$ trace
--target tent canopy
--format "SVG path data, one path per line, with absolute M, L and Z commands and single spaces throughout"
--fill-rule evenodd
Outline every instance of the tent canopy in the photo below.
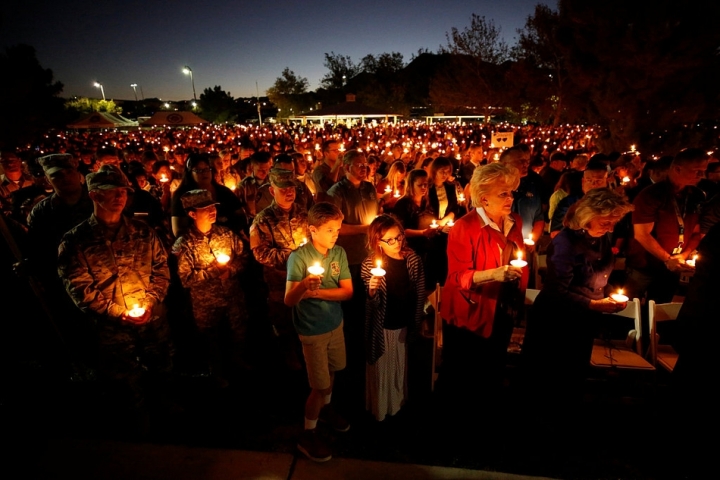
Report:
M 138 126 L 138 123 L 118 115 L 105 112 L 95 112 L 73 123 L 67 125 L 67 128 L 74 129 L 110 128 L 134 128 Z
M 210 123 L 191 112 L 183 111 L 173 111 L 171 112 L 157 112 L 148 119 L 142 122 L 141 126 L 145 127 L 164 126 L 197 126 Z

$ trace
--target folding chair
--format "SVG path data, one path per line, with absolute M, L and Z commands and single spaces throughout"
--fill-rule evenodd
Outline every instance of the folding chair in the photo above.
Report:
M 657 304 L 653 299 L 648 302 L 649 313 L 648 318 L 649 324 L 650 350 L 650 361 L 654 367 L 658 364 L 671 373 L 674 369 L 678 358 L 678 354 L 671 345 L 659 344 L 660 337 L 657 331 L 657 326 L 658 322 L 672 321 L 676 320 L 683 303 L 675 302 L 671 303 Z
M 655 367 L 643 358 L 641 340 L 642 336 L 640 310 L 640 301 L 637 297 L 629 301 L 627 307 L 614 315 L 632 319 L 635 327 L 629 331 L 625 339 L 617 340 L 595 339 L 590 362 L 592 367 L 604 369 L 641 370 L 655 371 Z

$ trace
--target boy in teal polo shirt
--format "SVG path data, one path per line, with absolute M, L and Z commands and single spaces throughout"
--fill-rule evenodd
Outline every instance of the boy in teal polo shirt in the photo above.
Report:
M 308 213 L 308 226 L 312 241 L 292 252 L 288 260 L 285 304 L 293 308 L 293 323 L 302 343 L 311 392 L 306 402 L 304 429 L 297 448 L 310 459 L 316 461 L 327 461 L 332 457 L 330 447 L 318 436 L 316 428 L 318 419 L 325 421 L 338 431 L 347 431 L 350 425 L 333 410 L 330 404 L 335 371 L 343 370 L 346 360 L 342 321 L 343 317 L 340 302 L 351 299 L 353 293 L 352 282 L 344 248 L 335 245 L 342 225 L 343 215 L 339 208 L 333 204 L 321 202 L 312 207 Z M 323 271 L 309 273 L 309 267 L 321 267 Z

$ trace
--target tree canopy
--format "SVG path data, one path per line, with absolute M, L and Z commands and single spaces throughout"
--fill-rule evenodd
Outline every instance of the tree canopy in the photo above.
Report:
M 217 84 L 214 88 L 205 88 L 199 99 L 199 108 L 204 119 L 214 123 L 222 123 L 233 120 L 236 113 L 235 100 L 230 94 L 230 92 L 226 92 Z

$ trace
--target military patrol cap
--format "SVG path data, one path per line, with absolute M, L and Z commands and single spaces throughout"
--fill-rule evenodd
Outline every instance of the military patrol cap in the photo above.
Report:
M 86 178 L 88 189 L 88 191 L 99 190 L 106 190 L 118 188 L 126 188 L 130 190 L 133 190 L 126 176 L 116 165 L 106 164 L 101 166 L 99 170 L 88 174 Z
M 52 154 L 38 158 L 37 162 L 42 167 L 45 174 L 47 175 L 51 175 L 56 172 L 63 169 L 77 169 L 77 161 L 69 154 Z
M 293 187 L 298 185 L 295 180 L 295 176 L 293 171 L 275 167 L 269 171 L 270 180 L 271 184 L 280 188 Z
M 199 209 L 220 203 L 214 200 L 213 200 L 209 191 L 204 189 L 194 189 L 196 190 L 191 190 L 185 193 L 181 196 L 181 201 L 183 206 L 186 211 L 192 209 Z

